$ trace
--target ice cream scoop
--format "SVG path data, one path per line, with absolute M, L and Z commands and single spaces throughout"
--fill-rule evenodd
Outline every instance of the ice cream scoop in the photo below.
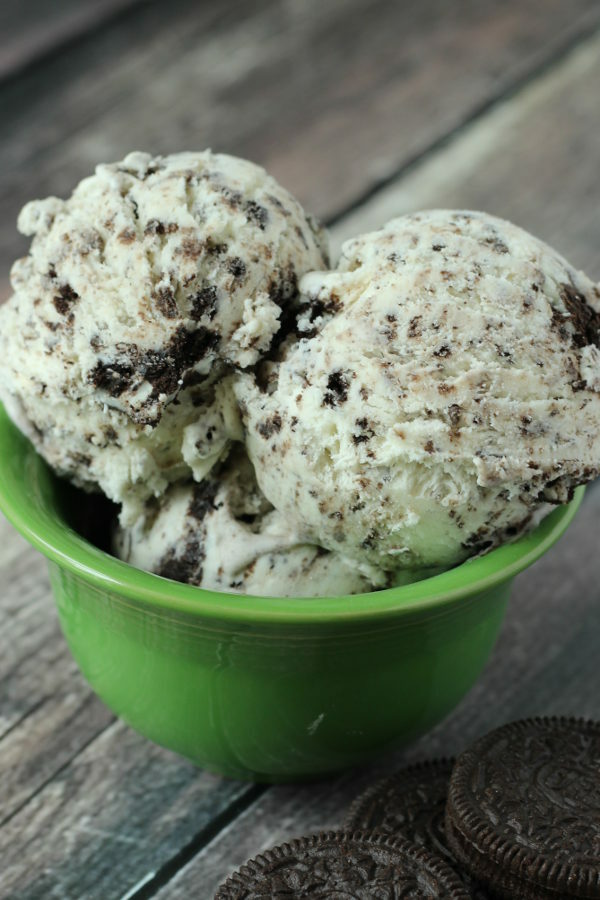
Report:
M 241 406 L 247 446 L 261 489 L 304 539 L 388 570 L 403 566 L 450 565 L 519 535 L 552 505 L 568 500 L 574 487 L 597 476 L 600 470 L 600 289 L 551 248 L 514 225 L 483 213 L 437 210 L 400 217 L 377 231 L 346 242 L 336 271 L 309 273 L 300 283 L 307 308 L 330 311 L 315 323 L 300 322 L 304 332 L 262 378 L 248 373 L 237 378 L 235 391 Z
M 86 487 L 100 488 L 113 500 L 123 504 L 123 521 L 134 521 L 148 497 L 159 495 L 169 483 L 190 475 L 200 478 L 222 457 L 230 437 L 237 434 L 235 406 L 218 386 L 225 373 L 253 365 L 286 333 L 282 323 L 297 299 L 299 275 L 327 264 L 326 238 L 296 200 L 261 168 L 243 160 L 207 152 L 155 157 L 134 152 L 118 163 L 98 166 L 94 175 L 82 181 L 66 202 L 53 197 L 30 203 L 20 212 L 19 229 L 33 238 L 29 255 L 16 262 L 11 273 L 14 297 L 0 309 L 0 395 L 11 415 L 55 470 Z
M 147 515 L 132 527 L 119 527 L 114 538 L 115 555 L 136 567 L 176 580 L 214 590 L 265 596 L 326 596 L 362 593 L 388 584 L 390 577 L 371 566 L 360 566 L 336 553 L 303 542 L 293 527 L 266 499 L 258 489 L 252 467 L 242 447 L 236 447 L 225 464 L 199 483 L 191 481 L 170 486 L 161 498 L 151 503 Z

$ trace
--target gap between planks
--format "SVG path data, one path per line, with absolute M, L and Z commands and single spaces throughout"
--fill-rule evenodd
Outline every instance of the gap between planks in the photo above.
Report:
M 599 23 L 595 22 L 583 26 L 566 40 L 564 44 L 558 48 L 554 56 L 546 60 L 511 86 L 492 95 L 473 109 L 467 116 L 452 129 L 435 140 L 426 148 L 418 152 L 408 159 L 393 172 L 378 180 L 347 206 L 329 217 L 326 223 L 330 228 L 347 223 L 349 219 L 380 197 L 387 189 L 394 186 L 404 177 L 431 159 L 435 159 L 458 138 L 476 124 L 487 122 L 487 118 L 499 105 L 503 106 L 522 93 L 530 84 L 542 81 L 545 75 L 558 69 L 574 55 L 578 55 L 585 44 L 593 44 L 600 31 Z

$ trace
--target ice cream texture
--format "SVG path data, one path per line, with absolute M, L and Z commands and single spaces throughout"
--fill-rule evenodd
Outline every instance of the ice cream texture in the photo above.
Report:
M 242 413 L 246 445 L 262 491 L 304 540 L 387 570 L 405 566 L 450 565 L 518 536 L 554 504 L 568 500 L 575 486 L 597 477 L 600 468 L 600 288 L 548 246 L 512 224 L 484 213 L 436 210 L 396 218 L 380 230 L 346 242 L 336 270 L 308 273 L 301 281 L 302 300 L 313 315 L 299 322 L 300 334 L 276 362 L 237 377 L 234 388 Z
M 114 538 L 115 555 L 137 567 L 172 579 L 212 590 L 267 596 L 328 596 L 356 594 L 387 586 L 390 577 L 372 566 L 359 566 L 338 554 L 303 542 L 295 530 L 261 493 L 257 485 L 252 466 L 242 447 L 236 447 L 222 467 L 217 467 L 200 483 L 189 481 L 171 486 L 163 496 L 151 504 L 147 516 L 133 527 L 119 527 Z
M 134 152 L 118 163 L 102 165 L 64 201 L 54 198 L 29 203 L 19 216 L 19 229 L 33 238 L 29 255 L 12 266 L 13 297 L 0 309 L 0 400 L 53 468 L 81 487 L 100 490 L 122 507 L 114 553 L 137 567 L 212 590 L 279 596 L 349 595 L 421 578 L 520 535 L 556 504 L 568 500 L 574 488 L 600 473 L 600 288 L 545 244 L 514 225 L 481 212 L 435 210 L 407 215 L 345 243 L 337 268 L 328 271 L 327 236 L 287 191 L 253 163 L 207 151 L 159 157 Z
M 170 483 L 193 476 L 200 480 L 227 452 L 229 439 L 240 436 L 238 413 L 227 380 L 229 373 L 255 364 L 285 332 L 297 295 L 298 278 L 307 271 L 327 265 L 326 237 L 293 197 L 260 167 L 246 161 L 208 151 L 157 157 L 134 152 L 118 163 L 98 166 L 94 175 L 82 181 L 67 201 L 52 197 L 26 205 L 19 218 L 19 230 L 33 238 L 29 254 L 14 264 L 11 275 L 14 296 L 0 308 L 0 396 L 9 413 L 53 468 L 84 488 L 99 489 L 123 507 L 122 521 L 133 523 L 143 511 L 145 501 L 164 492 Z

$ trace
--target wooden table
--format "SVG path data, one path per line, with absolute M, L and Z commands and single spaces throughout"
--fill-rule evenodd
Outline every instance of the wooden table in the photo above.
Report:
M 546 239 L 594 277 L 600 277 L 600 4 L 595 0 L 403 0 L 265 0 L 217 2 L 102 0 L 27 0 L 1 9 L 0 95 L 4 122 L 0 151 L 1 275 L 6 295 L 10 262 L 27 248 L 13 224 L 24 201 L 52 193 L 64 196 L 98 161 L 117 159 L 133 148 L 164 152 L 209 146 L 258 160 L 333 228 L 334 243 L 406 211 L 429 206 L 477 207 L 510 218 Z M 222 780 L 151 744 L 114 718 L 83 682 L 60 635 L 43 560 L 2 519 L 0 528 L 0 897 L 24 899 L 211 898 L 218 883 L 246 858 L 288 837 L 339 824 L 349 801 L 376 775 L 425 756 L 455 753 L 488 728 L 522 715 L 564 713 L 600 718 L 598 647 L 600 636 L 600 487 L 594 486 L 568 535 L 540 562 L 518 579 L 508 617 L 491 661 L 476 687 L 446 721 L 410 749 L 370 768 L 307 786 L 262 787 Z

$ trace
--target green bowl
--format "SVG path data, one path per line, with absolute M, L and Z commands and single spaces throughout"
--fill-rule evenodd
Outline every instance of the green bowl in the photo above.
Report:
M 437 576 L 410 585 L 362 595 L 321 599 L 296 599 L 249 597 L 213 592 L 173 582 L 136 569 L 99 550 L 70 528 L 68 504 L 71 489 L 55 477 L 0 407 L 0 509 L 29 542 L 48 557 L 50 578 L 64 635 L 83 674 L 103 701 L 138 732 L 209 769 L 231 777 L 264 781 L 287 781 L 310 778 L 363 762 L 417 738 L 447 715 L 474 683 L 494 645 L 515 575 L 539 558 L 566 530 L 584 494 L 580 488 L 571 504 L 555 509 L 532 534 Z

